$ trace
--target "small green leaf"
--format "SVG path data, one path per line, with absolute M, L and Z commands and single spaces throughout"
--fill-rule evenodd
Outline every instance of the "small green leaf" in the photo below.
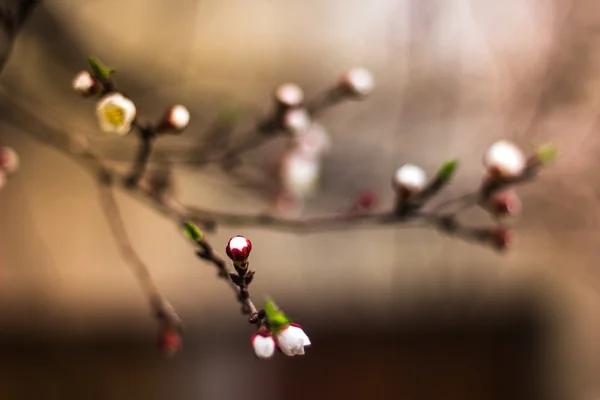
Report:
M 445 162 L 439 169 L 437 174 L 438 178 L 444 181 L 448 181 L 451 179 L 459 164 L 458 160 L 455 159 Z
M 265 311 L 267 317 L 272 331 L 276 332 L 278 330 L 282 328 L 282 327 L 291 323 L 291 321 L 275 304 L 272 300 L 267 300 L 264 307 Z
M 92 56 L 88 58 L 88 62 L 93 73 L 96 77 L 104 81 L 108 81 L 110 79 L 111 75 L 115 70 L 105 65 L 102 61 L 97 58 Z
M 190 222 L 185 222 L 184 227 L 184 232 L 186 236 L 192 240 L 196 241 L 200 241 L 203 239 L 203 235 L 199 228 L 197 226 Z
M 229 105 L 231 106 L 227 106 L 220 111 L 218 118 L 219 123 L 223 125 L 234 125 L 239 122 L 242 116 L 243 112 L 240 107 L 233 105 Z
M 536 154 L 541 163 L 544 165 L 548 164 L 552 162 L 556 159 L 558 152 L 555 146 L 551 144 L 546 144 L 541 146 L 536 150 Z

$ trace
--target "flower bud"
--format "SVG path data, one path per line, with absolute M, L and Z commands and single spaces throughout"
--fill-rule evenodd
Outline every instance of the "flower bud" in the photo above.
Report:
M 304 98 L 304 93 L 302 89 L 297 85 L 292 83 L 286 83 L 277 87 L 275 94 L 275 98 L 278 103 L 286 107 L 292 108 L 293 107 L 298 107 L 303 104 Z
M 97 105 L 97 118 L 101 129 L 107 133 L 113 133 L 120 136 L 125 135 L 131 131 L 133 121 L 135 120 L 136 114 L 136 108 L 133 102 L 119 93 L 111 93 L 100 100 Z
M 364 68 L 357 67 L 351 69 L 344 74 L 341 79 L 339 84 L 342 89 L 353 97 L 363 98 L 371 94 L 374 88 L 374 80 L 371 72 Z
M 312 123 L 309 129 L 298 135 L 294 139 L 294 144 L 297 151 L 308 157 L 318 158 L 326 154 L 331 148 L 331 141 L 330 136 L 326 129 L 320 123 Z
M 277 332 L 276 337 L 277 344 L 281 351 L 288 356 L 302 355 L 305 354 L 305 347 L 312 345 L 309 338 L 299 325 L 293 323 L 285 326 Z
M 6 174 L 10 174 L 15 173 L 18 169 L 20 164 L 18 155 L 12 148 L 8 147 L 0 146 L 0 167 Z
M 406 191 L 410 193 L 414 193 L 422 191 L 427 186 L 427 176 L 423 169 L 417 166 L 410 164 L 405 164 L 396 171 L 393 182 L 395 187 L 400 190 Z
M 226 253 L 231 260 L 235 263 L 245 263 L 249 256 L 252 249 L 252 245 L 251 241 L 243 236 L 239 235 L 230 239 L 226 248 Z
M 169 357 L 174 355 L 181 350 L 183 344 L 180 330 L 168 323 L 164 323 L 159 327 L 158 346 L 160 351 L 165 355 Z
M 513 240 L 512 232 L 505 228 L 501 227 L 499 228 L 495 228 L 491 229 L 488 233 L 488 238 L 489 242 L 496 250 L 501 251 L 506 250 Z
M 271 358 L 274 354 L 277 347 L 275 340 L 270 332 L 266 331 L 266 329 L 261 329 L 256 333 L 252 336 L 251 343 L 254 351 L 257 357 L 262 359 L 266 359 Z
M 286 131 L 296 135 L 301 134 L 305 132 L 310 129 L 311 125 L 311 119 L 308 113 L 305 109 L 298 108 L 289 110 L 284 114 L 283 121 L 283 126 Z
M 90 72 L 86 71 L 80 71 L 75 77 L 72 82 L 72 86 L 73 90 L 82 96 L 86 97 L 100 93 L 101 86 L 99 82 L 92 76 Z
M 484 157 L 484 165 L 488 170 L 489 174 L 493 177 L 507 178 L 516 177 L 522 174 L 526 167 L 526 158 L 520 149 L 509 141 L 502 140 L 495 143 L 489 148 Z
M 369 190 L 366 190 L 360 193 L 355 202 L 354 210 L 359 211 L 367 211 L 373 209 L 378 204 L 378 199 L 376 194 Z
M 500 217 L 508 216 L 517 214 L 521 209 L 521 203 L 519 198 L 514 190 L 507 190 L 502 192 L 498 192 L 494 194 L 489 198 L 487 206 L 489 211 L 494 215 Z
M 0 190 L 2 190 L 6 184 L 8 179 L 6 174 L 4 171 L 0 170 Z
M 190 119 L 190 114 L 188 110 L 185 106 L 181 105 L 176 105 L 169 108 L 165 114 L 162 121 L 158 125 L 158 130 L 171 133 L 181 133 L 188 126 Z

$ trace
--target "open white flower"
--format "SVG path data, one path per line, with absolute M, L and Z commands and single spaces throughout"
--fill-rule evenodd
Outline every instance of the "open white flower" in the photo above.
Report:
M 77 74 L 73 80 L 72 85 L 73 90 L 79 94 L 83 96 L 88 96 L 95 93 L 95 92 L 98 87 L 98 83 L 91 74 L 87 71 L 82 71 Z
M 484 157 L 484 164 L 490 173 L 494 174 L 498 174 L 503 177 L 514 177 L 522 174 L 526 166 L 526 158 L 522 152 L 517 146 L 510 142 L 505 140 L 502 140 L 495 143 L 489 148 Z
M 264 359 L 271 358 L 274 354 L 277 346 L 275 341 L 271 334 L 267 332 L 258 332 L 253 335 L 251 341 L 253 349 L 257 357 Z
M 286 83 L 277 87 L 275 93 L 275 97 L 278 102 L 288 107 L 296 107 L 301 105 L 304 100 L 304 93 L 301 87 L 293 83 Z
M 188 110 L 185 106 L 181 105 L 175 105 L 169 109 L 166 120 L 170 127 L 178 131 L 182 131 L 188 126 L 190 119 L 190 114 Z
M 410 164 L 405 164 L 397 170 L 394 176 L 394 183 L 398 188 L 406 190 L 410 192 L 418 192 L 424 189 L 427 183 L 427 176 L 423 169 L 417 166 Z
M 298 324 L 289 324 L 277 333 L 276 338 L 278 346 L 284 354 L 290 356 L 301 355 L 305 354 L 305 347 L 312 345 L 309 338 Z
M 364 68 L 358 67 L 349 70 L 342 76 L 341 83 L 342 87 L 347 89 L 353 95 L 361 97 L 365 97 L 372 93 L 375 84 L 371 72 Z
M 132 124 L 136 116 L 136 108 L 133 102 L 119 93 L 111 93 L 100 100 L 97 105 L 97 116 L 100 127 L 104 132 L 117 134 L 121 136 L 131 132 Z

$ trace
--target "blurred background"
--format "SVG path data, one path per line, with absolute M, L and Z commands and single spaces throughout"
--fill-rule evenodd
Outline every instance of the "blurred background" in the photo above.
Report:
M 0 141 L 18 151 L 23 165 L 0 195 L 0 399 L 308 399 L 596 399 L 600 394 L 600 288 L 598 239 L 598 111 L 600 107 L 600 7 L 594 0 L 374 0 L 250 0 L 48 0 L 37 8 L 19 36 L 1 78 Z M 390 177 L 402 163 L 416 163 L 432 174 L 443 160 L 458 156 L 461 169 L 441 200 L 475 189 L 483 176 L 482 154 L 495 140 L 506 138 L 524 147 L 551 141 L 561 150 L 559 160 L 534 183 L 518 189 L 525 208 L 515 227 L 518 241 L 506 255 L 440 235 L 432 230 L 379 227 L 302 235 L 263 227 L 218 227 L 209 240 L 221 251 L 231 236 L 242 233 L 253 241 L 252 268 L 258 271 L 251 291 L 259 304 L 268 294 L 307 330 L 313 344 L 304 357 L 277 357 L 269 362 L 256 360 L 248 343 L 253 328 L 243 319 L 227 285 L 216 279 L 214 268 L 198 259 L 176 225 L 140 202 L 118 191 L 117 198 L 134 246 L 186 325 L 184 352 L 166 360 L 155 350 L 156 324 L 129 267 L 121 257 L 100 206 L 96 180 L 67 156 L 30 138 L 27 131 L 44 127 L 14 111 L 16 102 L 50 125 L 87 138 L 93 150 L 117 168 L 127 168 L 135 156 L 136 138 L 109 139 L 97 129 L 93 103 L 79 99 L 71 90 L 72 77 L 86 66 L 86 56 L 95 55 L 117 69 L 117 84 L 134 100 L 142 117 L 157 118 L 170 104 L 185 104 L 193 117 L 185 134 L 158 141 L 151 168 L 164 168 L 164 160 L 171 160 L 176 195 L 181 201 L 211 210 L 254 213 L 268 210 L 272 204 L 273 166 L 284 147 L 279 139 L 245 154 L 243 174 L 229 174 L 214 165 L 197 165 L 198 154 L 216 139 L 206 133 L 223 109 L 235 106 L 242 113 L 233 141 L 243 137 L 272 107 L 272 92 L 279 83 L 297 82 L 310 99 L 333 85 L 347 68 L 361 66 L 373 72 L 377 88 L 367 100 L 338 105 L 319 118 L 331 135 L 332 147 L 324 162 L 319 190 L 307 203 L 304 215 L 332 214 L 348 208 L 361 190 L 373 190 L 384 208 L 393 205 Z M 473 224 L 487 221 L 478 213 L 465 216 Z

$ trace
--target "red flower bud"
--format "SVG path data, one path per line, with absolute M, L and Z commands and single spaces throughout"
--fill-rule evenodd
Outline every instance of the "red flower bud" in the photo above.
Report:
M 376 194 L 369 190 L 366 190 L 359 194 L 356 200 L 354 209 L 358 211 L 365 211 L 370 210 L 377 206 L 378 199 Z
M 505 216 L 514 215 L 518 213 L 521 209 L 521 203 L 515 191 L 513 190 L 509 190 L 505 191 L 496 193 L 489 199 L 488 208 L 491 213 L 497 216 Z
M 506 250 L 513 240 L 513 236 L 511 231 L 505 228 L 502 227 L 498 228 L 494 228 L 489 231 L 489 241 L 492 246 L 498 250 L 502 251 Z
M 249 256 L 252 249 L 252 244 L 250 240 L 240 235 L 230 238 L 226 248 L 226 252 L 228 256 L 232 261 L 237 262 L 243 262 L 247 260 Z
M 175 327 L 169 324 L 162 324 L 159 329 L 158 344 L 159 350 L 165 355 L 170 357 L 177 353 L 177 352 L 181 350 L 183 344 L 180 331 Z

